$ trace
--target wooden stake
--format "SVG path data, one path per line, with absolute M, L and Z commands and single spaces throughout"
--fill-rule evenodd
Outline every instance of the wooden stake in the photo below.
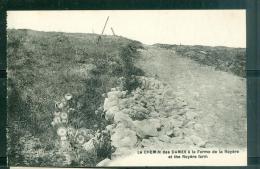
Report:
M 109 15 L 106 20 L 105 24 L 102 31 L 101 35 L 103 35 L 104 32 L 108 21 L 109 19 Z
M 109 19 L 109 15 L 106 20 L 105 24 L 102 30 L 102 32 L 100 36 L 99 34 L 97 43 L 98 45 L 101 39 L 101 35 L 103 35 L 104 32 L 108 21 Z
M 114 36 L 115 36 L 115 33 L 112 27 L 111 26 L 111 30 Z

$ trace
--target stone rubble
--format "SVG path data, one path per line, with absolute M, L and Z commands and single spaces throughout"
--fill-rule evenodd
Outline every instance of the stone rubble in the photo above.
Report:
M 73 159 L 71 155 L 71 150 L 68 148 L 71 143 L 84 150 L 84 153 L 94 156 L 97 156 L 98 145 L 101 146 L 102 139 L 101 134 L 102 132 L 106 132 L 110 135 L 111 145 L 114 149 L 111 156 L 111 160 L 129 155 L 134 150 L 138 148 L 145 148 L 149 149 L 154 148 L 158 149 L 181 148 L 197 147 L 204 148 L 207 142 L 205 138 L 201 138 L 201 134 L 205 127 L 200 124 L 197 124 L 196 121 L 200 112 L 194 108 L 190 108 L 185 101 L 175 96 L 170 88 L 165 84 L 153 78 L 139 76 L 135 78 L 140 82 L 140 86 L 131 92 L 125 91 L 118 87 L 116 88 L 112 88 L 110 92 L 103 94 L 105 98 L 103 108 L 105 118 L 110 124 L 106 126 L 106 129 L 100 133 L 84 128 L 76 129 L 69 124 L 68 121 L 71 112 L 76 111 L 70 105 L 70 101 L 73 100 L 73 96 L 68 93 L 60 102 L 56 102 L 56 109 L 53 113 L 54 118 L 52 124 L 54 129 L 59 137 L 61 150 L 66 158 L 65 164 L 70 165 Z M 110 160 L 106 159 L 97 164 L 99 166 L 110 161 Z M 105 143 L 110 144 L 110 141 L 102 141 Z
M 155 79 L 142 76 L 136 77 L 141 84 L 137 89 L 127 94 L 127 91 L 123 91 L 119 88 L 112 88 L 110 92 L 107 93 L 104 103 L 105 118 L 111 123 L 107 128 L 111 135 L 112 145 L 116 149 L 112 156 L 112 160 L 117 157 L 124 156 L 136 148 L 162 148 L 195 147 L 205 147 L 207 141 L 199 136 L 198 132 L 204 129 L 202 125 L 195 123 L 200 111 L 189 107 L 185 101 L 174 96 L 173 91 L 165 84 Z

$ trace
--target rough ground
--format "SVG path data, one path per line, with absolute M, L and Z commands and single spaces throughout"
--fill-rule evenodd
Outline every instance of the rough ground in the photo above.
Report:
M 246 82 L 244 78 L 226 72 L 218 71 L 211 67 L 202 65 L 197 62 L 179 55 L 174 50 L 151 46 L 147 46 L 143 49 L 139 50 L 141 54 L 135 65 L 145 72 L 145 76 L 137 76 L 140 86 L 130 93 L 119 88 L 112 88 L 105 99 L 104 104 L 105 118 L 111 123 L 106 127 L 111 135 L 111 145 L 116 148 L 112 155 L 112 160 L 106 159 L 98 164 L 98 166 L 106 165 L 117 166 L 121 159 L 143 148 L 147 150 L 192 149 L 214 148 L 219 149 L 226 148 L 231 149 L 233 148 L 242 149 L 246 148 Z
M 197 123 L 203 125 L 205 129 L 201 136 L 207 139 L 208 147 L 242 147 L 242 148 L 246 147 L 246 81 L 245 79 L 229 73 L 218 71 L 211 67 L 202 65 L 190 59 L 179 56 L 174 50 L 170 50 L 157 47 L 152 47 L 150 46 L 141 51 L 141 57 L 137 63 L 138 67 L 145 71 L 146 75 L 154 77 L 163 82 L 167 83 L 172 89 L 177 98 L 181 98 L 187 103 L 189 107 L 193 108 L 197 111 L 201 112 L 198 119 Z
M 8 62 L 8 154 L 9 164 L 13 166 L 32 166 L 79 167 L 94 166 L 101 161 L 111 161 L 107 158 L 124 157 L 137 149 L 144 148 L 191 148 L 230 147 L 246 148 L 246 93 L 245 79 L 241 77 L 245 61 L 243 49 L 212 48 L 200 46 L 193 47 L 187 46 L 144 46 L 139 42 L 116 36 L 102 36 L 102 43 L 97 44 L 98 35 L 51 32 L 43 32 L 28 30 L 8 30 L 7 48 Z M 218 71 L 214 68 L 226 71 L 231 73 Z M 199 62 L 205 64 L 210 66 L 202 66 Z

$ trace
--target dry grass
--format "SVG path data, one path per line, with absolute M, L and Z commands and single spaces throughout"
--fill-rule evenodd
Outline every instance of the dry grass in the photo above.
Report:
M 103 99 L 102 94 L 106 92 L 117 85 L 119 76 L 126 78 L 125 88 L 131 90 L 138 84 L 134 84 L 131 75 L 142 74 L 142 71 L 134 67 L 133 62 L 134 58 L 138 57 L 137 49 L 142 47 L 141 43 L 117 36 L 102 36 L 102 42 L 97 45 L 97 39 L 98 35 L 90 34 L 70 34 L 54 32 L 41 32 L 29 30 L 8 30 L 8 47 L 7 51 L 8 59 L 8 115 L 9 135 L 8 139 L 9 143 L 9 164 L 14 166 L 17 165 L 35 165 L 52 166 L 54 159 L 44 159 L 37 162 L 32 160 L 31 163 L 25 157 L 18 143 L 20 139 L 24 137 L 30 139 L 26 136 L 29 132 L 33 137 L 40 139 L 37 145 L 44 149 L 48 154 L 48 150 L 55 149 L 55 145 L 53 140 L 56 136 L 52 129 L 51 124 L 55 101 L 59 101 L 66 93 L 70 93 L 74 96 L 76 101 L 80 106 L 79 111 L 71 117 L 74 125 L 79 128 L 83 127 L 95 130 L 104 128 L 106 121 L 94 112 L 103 104 Z M 80 165 L 76 163 L 74 166 Z

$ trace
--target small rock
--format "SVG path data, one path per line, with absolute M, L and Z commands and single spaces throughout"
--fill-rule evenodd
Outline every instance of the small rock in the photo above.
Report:
M 158 119 L 153 119 L 155 118 L 151 119 L 148 119 L 149 122 L 153 124 L 156 129 L 162 128 L 161 127 L 161 121 Z
M 195 118 L 196 116 L 197 118 L 197 114 L 196 113 L 192 111 L 188 111 L 187 113 L 186 111 L 186 118 L 189 120 L 191 120 Z
M 134 110 L 127 108 L 123 108 L 125 109 L 119 110 L 124 114 L 129 114 L 127 115 L 132 114 L 130 113 Z
M 206 143 L 207 142 L 203 140 L 199 137 L 195 135 L 191 135 L 190 138 L 192 140 L 193 144 L 198 146 L 199 147 L 204 147 Z
M 129 103 L 129 99 L 121 99 L 120 101 L 119 99 L 119 104 L 121 108 L 127 108 Z
M 174 135 L 174 131 L 172 130 L 168 130 L 168 132 L 167 130 L 165 134 L 168 136 L 173 136 Z
M 170 137 L 166 135 L 163 135 L 159 137 L 159 141 L 160 140 L 164 142 L 171 142 L 171 138 Z
M 126 127 L 131 128 L 134 126 L 132 119 L 126 114 L 125 114 L 121 112 L 116 112 L 118 113 L 115 113 L 114 117 L 114 121 L 117 125 L 117 123 L 121 123 L 125 125 Z
M 203 128 L 201 124 L 194 124 L 194 129 L 198 131 L 204 130 L 203 129 Z
M 181 129 L 177 127 L 176 126 L 173 130 L 173 133 L 175 137 L 182 137 L 183 135 L 183 133 Z
M 186 128 L 193 129 L 194 127 L 195 122 L 194 121 L 190 121 L 186 123 L 188 124 L 185 125 Z
M 143 139 L 141 143 L 142 146 L 146 147 L 150 147 L 152 144 L 151 140 L 147 139 Z
M 157 130 L 156 125 L 152 123 L 147 120 L 144 120 L 140 121 L 134 121 L 135 129 L 136 127 L 136 132 L 139 137 L 143 138 L 151 136 L 158 136 L 158 134 Z
M 111 99 L 105 98 L 104 103 L 104 109 L 105 111 L 110 109 L 110 108 L 118 105 L 118 100 L 116 99 Z
M 152 111 L 150 114 L 150 116 L 154 118 L 158 118 L 159 117 L 159 113 L 155 112 L 157 111 Z
M 127 128 L 122 127 L 118 127 L 112 131 L 115 133 L 111 136 L 112 144 L 113 146 L 118 147 L 132 147 L 136 144 L 137 140 L 136 133 L 133 131 Z
M 119 112 L 119 108 L 116 106 L 112 106 L 114 107 L 110 107 L 105 114 L 105 119 L 109 121 L 112 121 L 114 117 L 115 113 Z
M 137 139 L 136 135 L 132 135 L 132 136 L 125 137 L 122 139 L 121 140 L 121 146 L 126 147 L 134 147 L 137 141 Z
M 178 119 L 170 117 L 171 118 L 164 118 L 160 120 L 162 120 L 162 124 L 165 126 L 163 127 L 169 130 L 177 127 L 177 128 L 182 126 L 183 124 L 183 123 L 182 119 L 178 118 Z
M 169 98 L 173 98 L 174 96 L 174 94 L 172 93 L 174 93 L 172 89 L 168 89 L 164 92 L 164 96 L 168 97 Z

